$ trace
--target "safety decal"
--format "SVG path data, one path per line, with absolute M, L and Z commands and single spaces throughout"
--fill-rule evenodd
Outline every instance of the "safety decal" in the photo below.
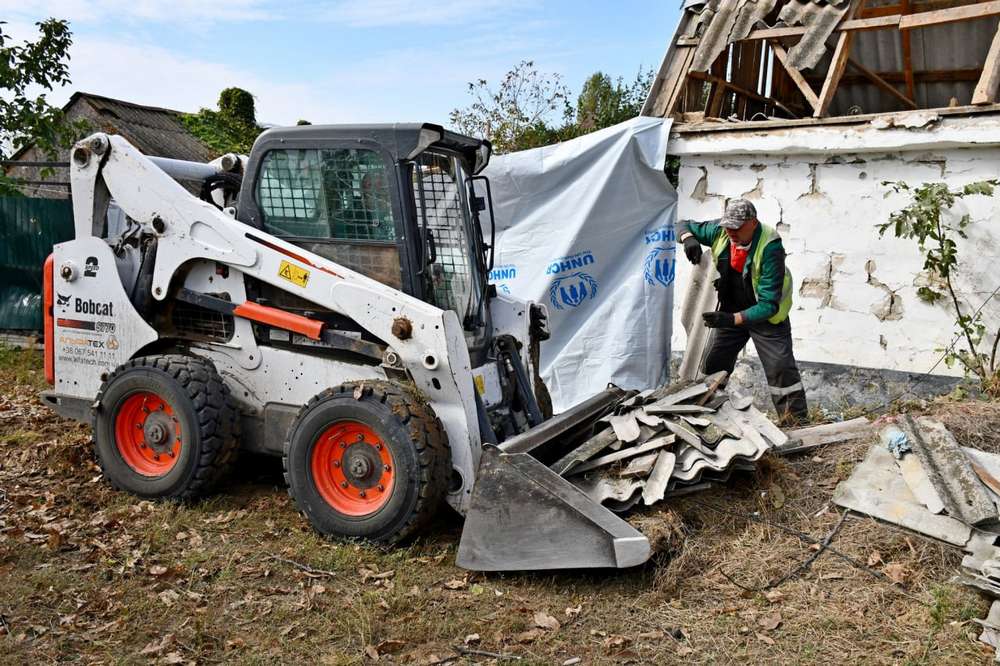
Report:
M 310 272 L 283 259 L 279 267 L 278 276 L 300 287 L 305 287 L 310 276 Z

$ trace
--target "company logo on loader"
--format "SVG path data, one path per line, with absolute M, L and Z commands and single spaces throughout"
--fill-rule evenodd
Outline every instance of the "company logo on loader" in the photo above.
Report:
M 88 299 L 74 298 L 74 309 L 76 313 L 112 317 L 114 316 L 113 307 L 113 302 L 99 302 Z
M 71 296 L 57 293 L 57 306 L 64 307 L 68 306 L 70 304 Z

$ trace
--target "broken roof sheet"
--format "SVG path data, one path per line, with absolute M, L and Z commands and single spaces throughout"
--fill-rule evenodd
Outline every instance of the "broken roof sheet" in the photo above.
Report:
M 825 43 L 850 6 L 849 0 L 757 0 L 708 0 L 685 8 L 698 16 L 689 23 L 685 37 L 699 37 L 700 41 L 691 65 L 691 71 L 706 72 L 729 44 L 746 38 L 752 30 L 760 28 L 802 26 L 809 29 L 789 52 L 789 63 L 800 70 L 815 67 L 825 52 Z M 774 17 L 776 7 L 779 13 Z

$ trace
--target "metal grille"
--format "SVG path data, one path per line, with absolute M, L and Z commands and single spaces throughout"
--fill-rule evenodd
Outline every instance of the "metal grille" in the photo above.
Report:
M 266 230 L 280 236 L 356 241 L 394 241 L 395 234 L 389 182 L 385 164 L 375 151 L 351 148 L 327 150 L 303 149 L 273 150 L 265 156 L 257 186 L 257 200 L 263 214 Z
M 234 335 L 234 319 L 232 315 L 227 315 L 178 300 L 174 305 L 172 313 L 172 321 L 175 331 L 182 335 L 200 339 L 209 339 L 217 341 L 228 341 Z
M 415 166 L 414 183 L 416 205 L 421 224 L 425 224 L 433 239 L 436 256 L 435 260 L 430 266 L 434 303 L 440 308 L 453 310 L 461 316 L 467 315 L 472 305 L 473 285 L 471 258 L 471 246 L 466 231 L 464 193 L 464 175 L 457 160 L 443 155 L 426 152 L 420 155 Z

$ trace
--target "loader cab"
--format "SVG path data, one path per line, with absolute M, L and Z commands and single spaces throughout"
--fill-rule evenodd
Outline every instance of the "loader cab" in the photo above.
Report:
M 492 209 L 490 203 L 475 196 L 473 183 L 490 158 L 490 143 L 458 135 L 430 123 L 362 126 L 304 126 L 271 129 L 261 135 L 252 149 L 239 199 L 237 219 L 438 307 L 455 311 L 462 321 L 471 355 L 485 354 L 489 344 L 489 315 L 486 278 L 492 259 L 492 250 L 483 239 L 479 218 L 480 210 Z M 261 297 L 287 309 L 315 308 L 282 290 L 260 284 Z

